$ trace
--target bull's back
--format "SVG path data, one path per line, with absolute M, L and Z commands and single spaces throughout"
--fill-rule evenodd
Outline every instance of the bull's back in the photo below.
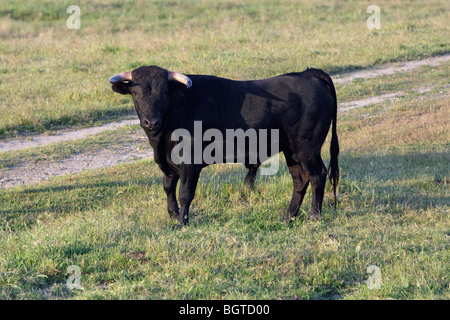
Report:
M 204 122 L 205 127 L 216 128 L 220 130 L 241 128 L 246 129 L 250 128 L 259 129 L 279 129 L 283 130 L 288 127 L 296 127 L 300 125 L 307 131 L 311 131 L 319 124 L 323 123 L 328 126 L 331 119 L 333 107 L 333 98 L 325 82 L 311 74 L 307 71 L 299 73 L 292 73 L 261 80 L 245 81 L 237 81 L 210 76 L 190 75 L 194 85 L 186 91 L 187 97 L 186 119 L 197 120 Z

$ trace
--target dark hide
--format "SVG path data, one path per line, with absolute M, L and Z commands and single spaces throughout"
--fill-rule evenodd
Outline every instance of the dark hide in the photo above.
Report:
M 194 121 L 202 121 L 203 132 L 210 128 L 217 128 L 225 135 L 225 129 L 279 129 L 280 150 L 271 150 L 272 154 L 280 151 L 284 153 L 288 167 L 293 179 L 293 194 L 286 215 L 287 220 L 293 219 L 297 214 L 309 183 L 312 188 L 312 205 L 309 218 L 313 219 L 319 217 L 321 212 L 327 173 L 333 186 L 336 205 L 336 189 L 339 177 L 338 162 L 339 145 L 336 130 L 337 105 L 335 88 L 331 79 L 325 72 L 317 69 L 308 69 L 304 72 L 287 74 L 267 79 L 251 81 L 237 81 L 205 75 L 187 75 L 192 81 L 192 87 L 188 88 L 177 81 L 168 81 L 168 70 L 153 66 L 143 66 L 132 71 L 132 81 L 114 83 L 112 89 L 118 93 L 131 95 L 142 126 L 154 151 L 154 159 L 164 174 L 163 186 L 167 196 L 169 214 L 178 220 L 179 226 L 188 223 L 189 207 L 194 197 L 200 171 L 208 164 L 174 164 L 171 158 L 171 151 L 178 142 L 170 140 L 174 129 L 185 128 L 193 135 Z M 321 158 L 321 149 L 332 123 L 332 133 L 330 151 L 330 166 L 328 172 Z M 249 172 L 244 181 L 252 187 L 260 163 L 252 164 L 246 163 Z M 178 180 L 180 184 L 178 200 L 179 208 L 175 193 Z

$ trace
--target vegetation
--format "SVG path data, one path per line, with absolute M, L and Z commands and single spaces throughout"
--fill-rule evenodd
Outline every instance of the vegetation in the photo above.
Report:
M 241 165 L 214 165 L 202 171 L 188 227 L 176 231 L 166 211 L 166 200 L 162 185 L 162 174 L 152 159 L 57 178 L 45 183 L 0 190 L 0 299 L 449 299 L 450 227 L 448 158 L 450 135 L 447 125 L 450 121 L 448 85 L 449 63 L 438 68 L 426 67 L 414 73 L 357 80 L 337 86 L 339 101 L 349 101 L 400 90 L 408 92 L 395 101 L 388 101 L 338 114 L 341 176 L 338 207 L 335 211 L 331 191 L 326 194 L 322 220 L 305 221 L 312 196 L 308 190 L 297 221 L 287 225 L 282 219 L 290 199 L 292 180 L 284 164 L 275 176 L 258 176 L 255 190 L 249 190 L 242 184 L 246 171 Z M 0 48 L 1 74 L 0 131 L 4 137 L 21 133 L 51 130 L 61 126 L 89 125 L 132 113 L 131 99 L 112 93 L 108 84 L 109 75 L 148 63 L 183 72 L 208 73 L 239 79 L 265 77 L 312 66 L 336 73 L 386 62 L 420 58 L 449 52 L 447 12 L 445 1 L 407 2 L 381 2 L 382 30 L 367 30 L 366 25 L 368 2 L 356 1 L 337 2 L 257 1 L 239 2 L 197 1 L 94 1 L 81 2 L 81 30 L 69 30 L 65 27 L 67 3 L 57 1 L 0 2 Z M 63 159 L 71 154 L 124 142 L 135 128 L 123 128 L 80 141 L 10 153 L 0 153 L 0 166 L 11 167 L 19 163 Z M 68 266 L 80 267 L 82 289 L 68 289 Z M 380 289 L 370 288 L 368 267 L 374 265 L 382 272 Z M 409 92 L 416 87 L 432 88 L 426 93 Z M 329 141 L 323 151 L 326 158 Z
M 184 73 L 208 73 L 236 79 L 262 78 L 312 67 L 321 68 L 332 74 L 382 63 L 420 58 L 449 52 L 448 29 L 449 14 L 445 0 L 380 2 L 382 29 L 369 31 L 365 23 L 369 15 L 366 11 L 371 1 L 288 1 L 269 0 L 231 1 L 198 0 L 175 1 L 112 0 L 83 1 L 79 4 L 81 15 L 81 30 L 69 30 L 65 24 L 70 15 L 65 10 L 74 1 L 27 1 L 5 0 L 0 3 L 0 66 L 2 100 L 0 104 L 0 135 L 14 135 L 25 132 L 41 132 L 69 125 L 92 124 L 99 121 L 111 120 L 133 112 L 129 98 L 112 94 L 108 80 L 111 75 L 143 65 L 153 64 Z

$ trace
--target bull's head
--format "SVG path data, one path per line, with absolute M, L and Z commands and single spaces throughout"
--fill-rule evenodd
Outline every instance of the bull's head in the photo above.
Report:
M 141 125 L 144 130 L 158 131 L 162 124 L 163 117 L 169 106 L 169 85 L 172 83 L 179 83 L 183 84 L 188 88 L 192 85 L 192 81 L 185 75 L 179 73 L 168 71 L 156 66 L 142 66 L 130 72 L 125 72 L 117 74 L 110 78 L 113 90 L 121 94 L 131 94 Z

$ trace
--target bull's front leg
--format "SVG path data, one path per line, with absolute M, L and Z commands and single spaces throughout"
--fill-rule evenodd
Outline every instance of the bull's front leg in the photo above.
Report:
M 197 165 L 184 165 L 181 170 L 180 177 L 179 199 L 180 207 L 177 226 L 178 227 L 188 224 L 189 220 L 189 208 L 192 201 L 195 195 L 195 192 L 201 170 L 201 166 Z
M 168 212 L 170 217 L 173 218 L 177 219 L 179 214 L 179 209 L 176 197 L 176 189 L 177 183 L 179 179 L 179 175 L 175 174 L 171 175 L 166 175 L 165 173 L 163 180 L 163 187 L 167 197 L 167 204 Z

